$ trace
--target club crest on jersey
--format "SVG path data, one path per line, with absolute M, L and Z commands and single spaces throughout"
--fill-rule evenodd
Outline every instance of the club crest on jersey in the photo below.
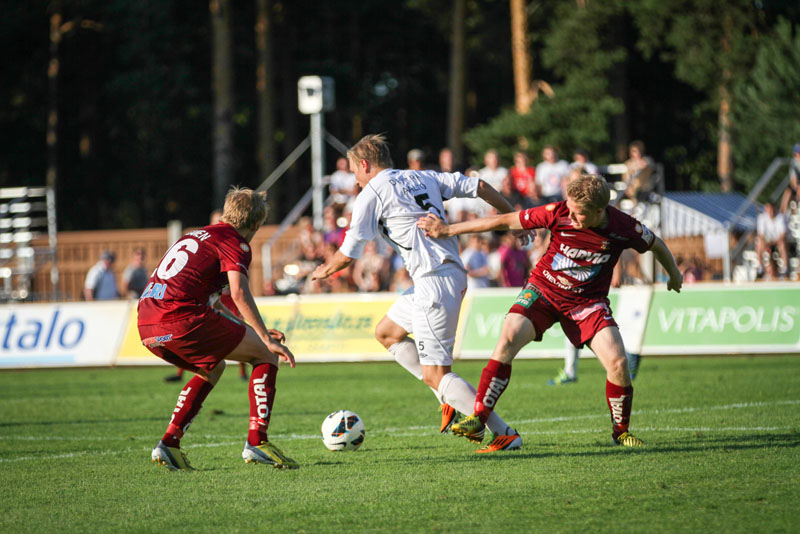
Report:
M 525 288 L 521 292 L 516 299 L 515 303 L 527 309 L 538 299 L 538 294 L 530 289 Z
M 248 244 L 244 243 L 240 243 L 240 248 L 245 252 L 249 252 L 250 250 L 250 248 Z
M 604 240 L 601 242 L 600 249 L 602 250 L 606 250 L 608 249 L 610 245 L 610 241 L 606 240 Z
M 548 204 L 545 208 L 547 211 L 552 211 L 555 209 L 556 205 L 555 203 L 550 203 L 552 204 Z
M 639 223 L 637 223 L 634 228 L 637 233 L 642 233 L 643 229 L 642 230 L 642 225 Z

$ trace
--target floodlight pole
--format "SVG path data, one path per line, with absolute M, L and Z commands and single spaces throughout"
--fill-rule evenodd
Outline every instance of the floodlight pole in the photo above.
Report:
M 317 230 L 322 230 L 323 226 L 324 193 L 323 174 L 324 161 L 323 122 L 323 114 L 319 112 L 310 115 L 311 166 L 313 191 L 312 196 L 312 202 L 313 224 Z

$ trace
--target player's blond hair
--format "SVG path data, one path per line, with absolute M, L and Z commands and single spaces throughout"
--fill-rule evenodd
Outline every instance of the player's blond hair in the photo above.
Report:
M 608 205 L 610 198 L 610 189 L 608 184 L 602 176 L 585 173 L 583 173 L 568 184 L 567 189 L 567 195 L 579 206 L 597 209 L 604 209 Z
M 266 192 L 256 192 L 250 188 L 233 186 L 228 192 L 225 198 L 223 213 L 220 220 L 229 224 L 238 229 L 258 228 L 264 221 L 267 215 Z
M 372 165 L 382 168 L 389 168 L 393 167 L 393 163 L 385 136 L 382 134 L 371 134 L 365 136 L 346 152 L 349 160 L 366 160 Z

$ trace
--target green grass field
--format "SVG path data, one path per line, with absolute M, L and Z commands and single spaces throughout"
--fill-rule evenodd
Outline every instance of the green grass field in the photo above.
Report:
M 248 422 L 247 388 L 231 365 L 182 442 L 198 472 L 173 472 L 150 463 L 150 452 L 166 426 L 181 386 L 161 382 L 168 368 L 19 371 L 0 372 L 0 532 L 118 532 L 360 532 L 668 532 L 698 530 L 716 532 L 797 532 L 800 528 L 797 509 L 800 492 L 800 357 L 756 357 L 644 359 L 637 381 L 631 430 L 648 444 L 642 451 L 612 447 L 602 368 L 596 360 L 582 360 L 578 384 L 551 388 L 544 383 L 557 371 L 560 361 L 516 361 L 511 384 L 498 405 L 500 414 L 520 431 L 526 443 L 521 451 L 479 456 L 465 439 L 438 435 L 438 407 L 430 391 L 395 364 L 301 364 L 295 369 L 281 368 L 270 438 L 303 465 L 298 471 L 280 471 L 261 465 L 245 465 L 240 456 Z M 351 409 L 363 417 L 368 431 L 364 446 L 356 452 L 334 453 L 325 450 L 318 436 L 323 417 L 337 409 Z M 485 362 L 456 362 L 455 369 L 475 384 Z

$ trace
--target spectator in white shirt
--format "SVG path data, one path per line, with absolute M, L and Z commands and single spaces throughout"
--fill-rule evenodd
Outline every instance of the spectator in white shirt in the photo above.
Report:
M 759 277 L 766 273 L 768 279 L 774 279 L 776 272 L 772 256 L 773 247 L 777 249 L 782 263 L 781 278 L 785 278 L 788 268 L 788 250 L 786 234 L 787 226 L 784 214 L 777 213 L 773 203 L 768 202 L 764 204 L 764 211 L 757 216 L 757 233 L 755 245 L 759 267 Z M 764 263 L 764 256 L 767 256 L 766 267 Z
M 98 300 L 109 300 L 119 298 L 119 294 L 116 277 L 112 268 L 115 261 L 115 256 L 113 252 L 107 251 L 103 251 L 99 260 L 88 272 L 85 280 L 84 289 L 84 296 L 87 301 Z
M 557 202 L 563 200 L 564 196 L 562 183 L 569 172 L 569 166 L 565 160 L 559 160 L 555 147 L 549 145 L 544 147 L 542 154 L 543 161 L 537 165 L 535 175 L 535 181 L 540 193 L 540 198 L 546 203 Z

